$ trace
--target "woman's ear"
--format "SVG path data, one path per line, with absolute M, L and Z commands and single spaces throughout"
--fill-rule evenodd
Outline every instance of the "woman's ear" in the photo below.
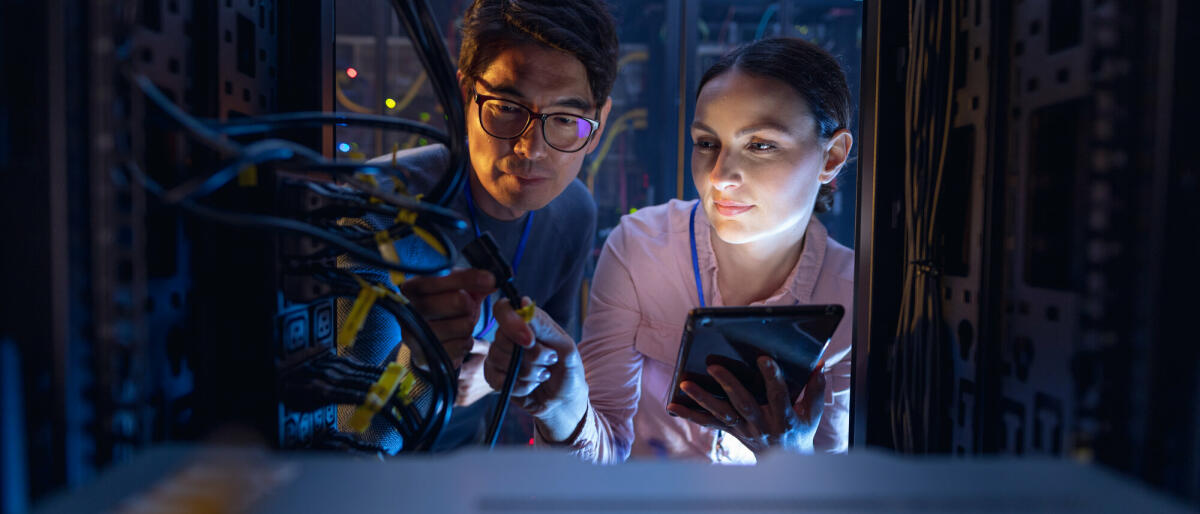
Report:
M 818 178 L 823 185 L 832 182 L 848 159 L 853 142 L 853 139 L 849 131 L 845 129 L 841 129 L 831 136 L 826 143 L 824 165 Z

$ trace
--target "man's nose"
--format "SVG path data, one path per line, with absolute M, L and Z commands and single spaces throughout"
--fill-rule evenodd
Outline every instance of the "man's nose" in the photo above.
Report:
M 515 153 L 528 160 L 539 160 L 545 157 L 549 149 L 548 145 L 544 139 L 543 134 L 542 125 L 543 121 L 539 118 L 534 118 L 527 129 L 518 139 L 514 149 Z

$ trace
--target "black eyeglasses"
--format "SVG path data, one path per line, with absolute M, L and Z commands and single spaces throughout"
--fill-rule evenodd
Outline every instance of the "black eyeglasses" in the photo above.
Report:
M 570 113 L 539 113 L 521 104 L 500 98 L 481 94 L 476 91 L 475 101 L 479 107 L 479 118 L 481 126 L 487 134 L 495 138 L 509 140 L 519 138 L 528 128 L 534 118 L 540 119 L 543 137 L 549 146 L 561 152 L 570 153 L 578 151 L 586 146 L 598 128 L 599 121 Z

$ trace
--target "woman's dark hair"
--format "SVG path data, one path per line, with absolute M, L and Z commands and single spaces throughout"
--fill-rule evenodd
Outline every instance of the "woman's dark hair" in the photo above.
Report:
M 755 41 L 739 47 L 726 54 L 708 69 L 700 79 L 697 96 L 707 82 L 729 70 L 736 69 L 751 75 L 776 79 L 791 86 L 807 102 L 816 122 L 817 132 L 821 138 L 830 138 L 836 131 L 849 127 L 851 112 L 851 97 L 842 68 L 835 58 L 819 46 L 798 38 L 768 38 Z M 826 212 L 832 208 L 834 184 L 821 184 L 813 212 Z
M 458 66 L 464 77 L 477 79 L 500 51 L 525 43 L 534 43 L 571 54 L 581 62 L 586 70 L 588 81 L 596 107 L 603 105 L 616 79 L 619 47 L 614 20 L 602 0 L 475 0 L 464 15 L 461 28 L 462 36 Z

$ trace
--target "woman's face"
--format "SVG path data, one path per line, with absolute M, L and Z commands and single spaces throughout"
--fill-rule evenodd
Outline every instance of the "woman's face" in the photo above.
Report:
M 832 181 L 849 151 L 849 134 L 841 131 L 827 141 L 818 136 L 816 122 L 805 100 L 789 85 L 776 79 L 749 75 L 735 68 L 712 79 L 704 85 L 697 100 L 695 120 L 690 130 L 693 142 L 692 173 L 703 208 L 720 239 L 733 245 L 779 238 L 799 240 L 806 229 L 820 185 Z

